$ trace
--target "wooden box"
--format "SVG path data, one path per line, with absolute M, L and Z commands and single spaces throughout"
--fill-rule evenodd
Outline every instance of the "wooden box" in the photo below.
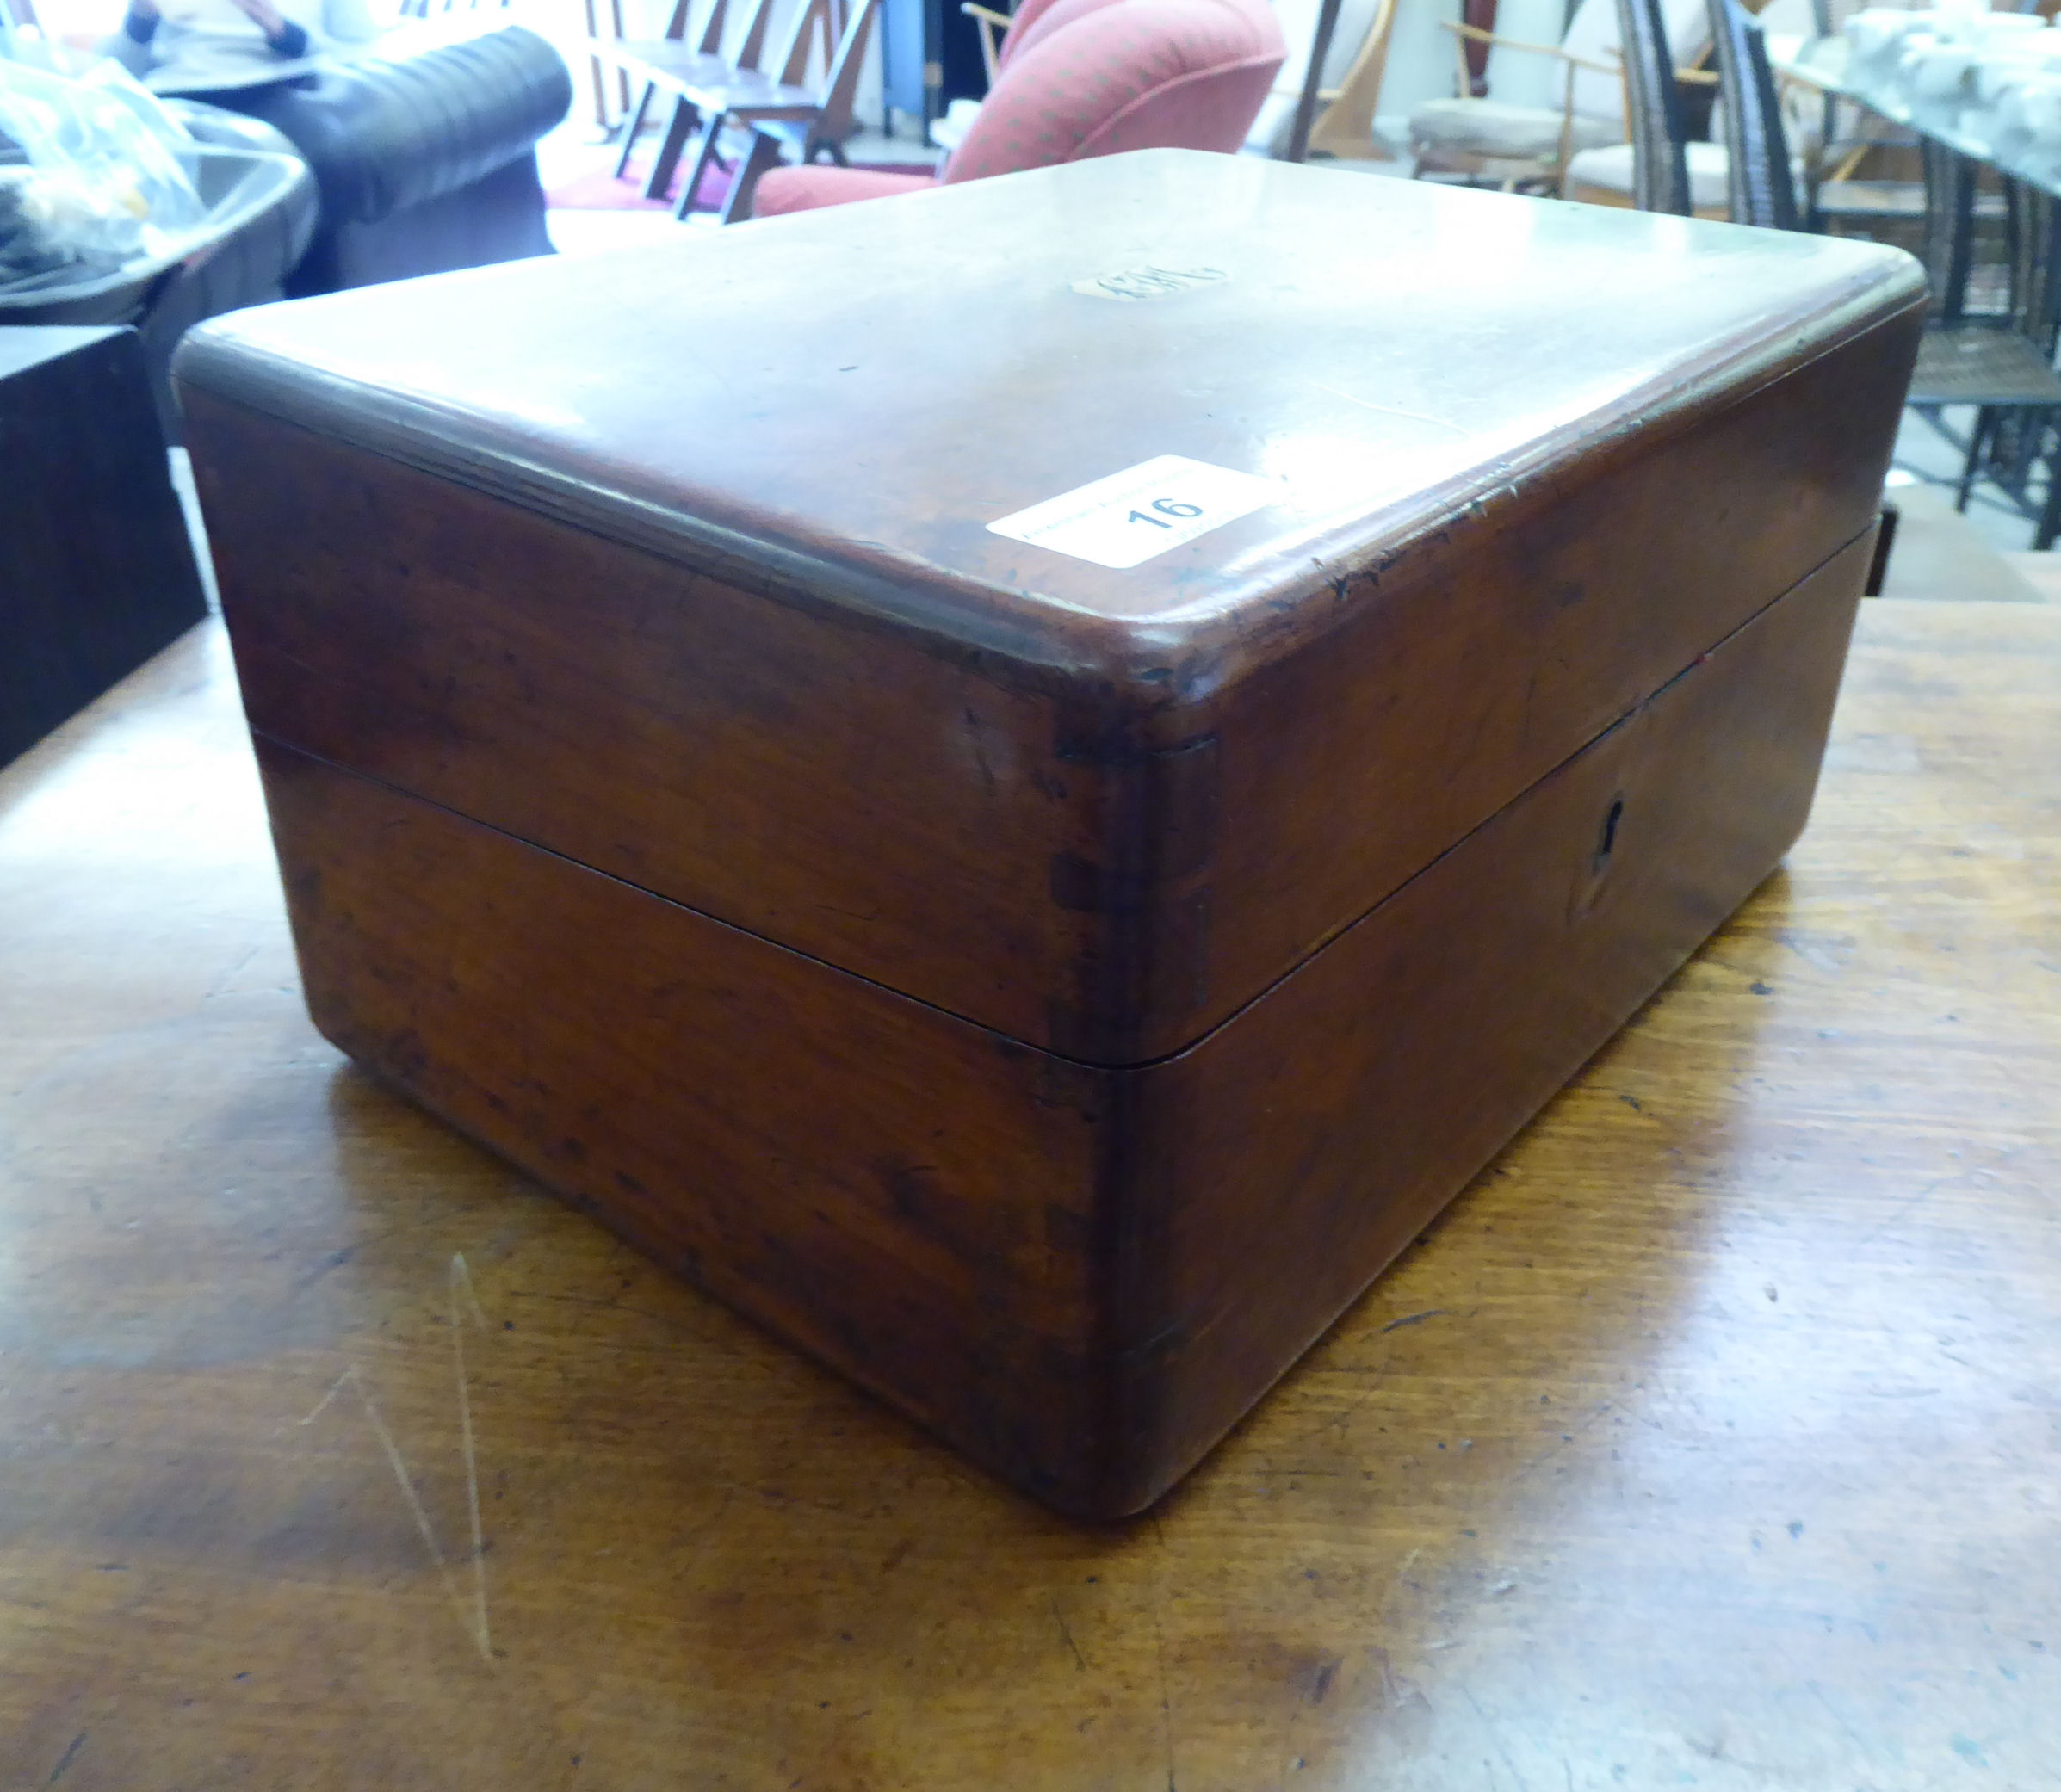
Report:
M 201 331 L 182 363 L 193 444 L 313 1016 L 344 1051 L 716 1295 L 838 1368 L 1036 1497 L 1082 1516 L 1134 1511 L 1173 1484 L 1772 868 L 1805 820 L 1921 318 L 1916 264 L 1873 247 L 1197 154 L 1154 151 L 786 219 L 601 259 L 523 263 L 243 314 Z

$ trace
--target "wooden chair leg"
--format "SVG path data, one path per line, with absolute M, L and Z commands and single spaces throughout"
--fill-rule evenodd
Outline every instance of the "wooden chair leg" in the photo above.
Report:
M 2049 477 L 2047 488 L 2036 525 L 2033 546 L 2036 551 L 2052 550 L 2058 535 L 2061 535 L 2061 444 L 2057 444 L 2056 448 L 2046 456 Z M 2051 425 L 2044 422 L 2040 427 L 2043 437 Z
M 697 108 L 683 97 L 676 101 L 644 192 L 647 198 L 662 200 L 667 195 L 688 134 L 700 120 Z
M 1992 407 L 1984 406 L 1978 409 L 1957 493 L 1955 509 L 1959 512 L 1965 512 L 1978 466 L 1988 440 L 1994 434 L 1996 413 Z
M 777 141 L 765 133 L 753 131 L 748 154 L 743 158 L 730 190 L 721 218 L 722 225 L 747 220 L 752 215 L 752 201 L 757 183 L 764 173 L 782 164 Z
M 595 122 L 597 128 L 607 129 L 610 126 L 606 97 L 605 75 L 603 61 L 598 56 L 591 56 Z M 585 0 L 585 16 L 589 39 L 599 36 L 597 0 Z
M 1967 287 L 1972 263 L 1975 204 L 1977 196 L 1976 163 L 1956 154 L 1952 187 L 1953 195 L 1943 301 L 1940 306 L 1940 321 L 1951 324 L 1960 322 L 1965 315 Z
M 655 83 L 647 81 L 643 85 L 634 108 L 625 121 L 621 151 L 614 171 L 615 177 L 621 180 L 625 175 L 639 134 L 642 128 L 656 90 Z
M 625 25 L 622 0 L 610 0 L 613 36 L 619 41 L 626 36 Z M 616 72 L 620 106 L 627 112 L 629 105 L 629 77 L 626 69 L 618 66 Z
M 678 219 L 685 219 L 693 208 L 699 187 L 715 155 L 723 120 L 721 114 L 711 114 L 706 121 L 675 206 L 674 215 Z

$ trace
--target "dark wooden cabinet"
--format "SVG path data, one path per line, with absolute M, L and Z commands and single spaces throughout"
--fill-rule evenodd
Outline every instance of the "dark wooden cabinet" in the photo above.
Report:
M 0 328 L 0 763 L 11 759 L 120 680 L 206 614 L 205 600 L 168 462 L 140 342 L 133 331 L 111 328 Z

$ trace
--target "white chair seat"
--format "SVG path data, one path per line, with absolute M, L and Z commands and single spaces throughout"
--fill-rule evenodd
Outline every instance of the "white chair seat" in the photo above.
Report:
M 1565 119 L 1561 110 L 1503 104 L 1490 99 L 1459 98 L 1433 101 L 1418 106 L 1410 115 L 1410 140 L 1420 149 L 1465 154 L 1504 161 L 1550 161 L 1558 156 Z M 1622 122 L 1575 114 L 1572 120 L 1571 144 L 1577 150 L 1611 143 L 1622 137 Z
M 1628 197 L 1633 190 L 1633 146 L 1627 142 L 1583 151 L 1569 159 L 1567 185 L 1571 196 L 1577 187 L 1584 186 Z M 1724 145 L 1694 140 L 1686 145 L 1692 202 L 1697 210 L 1724 211 L 1728 207 L 1729 154 Z

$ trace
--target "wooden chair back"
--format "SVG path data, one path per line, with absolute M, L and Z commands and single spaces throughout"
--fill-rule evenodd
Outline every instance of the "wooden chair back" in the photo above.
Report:
M 512 0 L 401 0 L 398 15 L 405 18 L 424 19 L 455 13 L 506 9 Z
M 816 137 L 835 142 L 850 134 L 854 127 L 857 92 L 865 58 L 867 42 L 881 0 L 858 0 L 850 11 L 826 87 L 823 114 L 815 132 Z
M 808 0 L 790 36 L 778 80 L 789 86 L 805 85 L 812 34 L 820 23 L 826 48 L 826 70 L 820 92 L 820 110 L 808 131 L 810 145 L 840 142 L 854 127 L 857 91 L 864 61 L 867 42 L 880 0 Z
M 759 71 L 765 54 L 765 45 L 772 19 L 775 0 L 754 0 L 733 66 L 742 72 Z M 704 53 L 721 54 L 722 46 L 719 32 L 711 43 L 706 32 L 701 47 Z M 813 16 L 815 7 L 805 8 L 805 15 Z
M 755 0 L 748 18 L 744 38 L 733 65 L 740 70 L 757 71 L 771 24 L 774 0 Z M 702 23 L 695 49 L 702 55 L 721 55 L 728 16 L 729 0 L 715 0 Z M 693 0 L 678 0 L 661 34 L 665 40 L 684 40 L 689 29 Z
M 781 53 L 777 79 L 788 85 L 806 84 L 811 53 L 820 32 L 826 96 L 834 82 L 841 38 L 850 23 L 846 0 L 806 0 L 795 20 Z
M 706 18 L 696 48 L 701 54 L 720 53 L 722 33 L 727 22 L 728 0 L 715 0 Z M 660 35 L 669 40 L 684 40 L 689 25 L 692 0 L 678 0 Z

